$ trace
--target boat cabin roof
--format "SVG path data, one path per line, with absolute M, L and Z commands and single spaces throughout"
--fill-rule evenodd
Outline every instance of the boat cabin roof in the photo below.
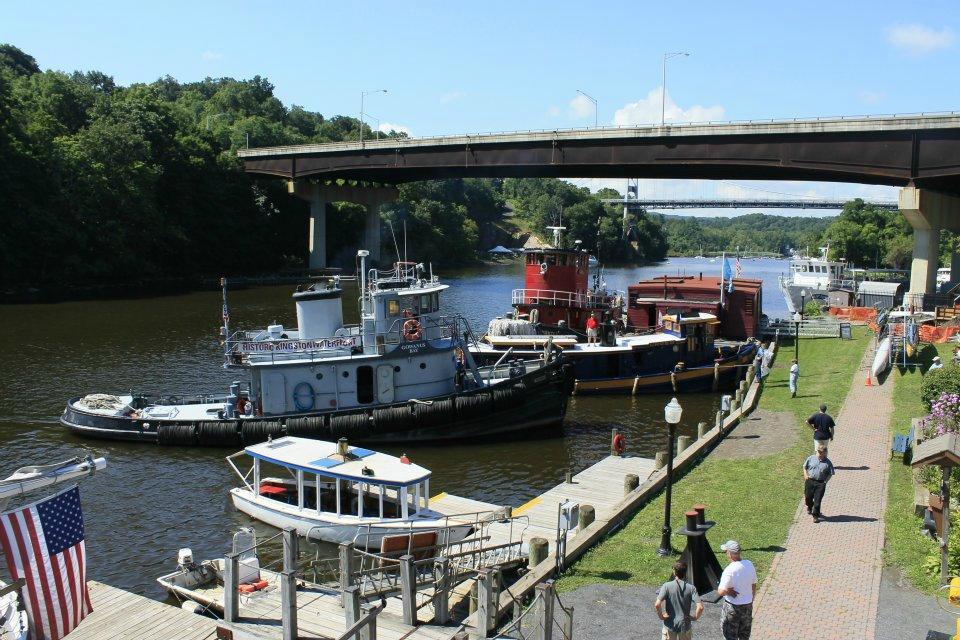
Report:
M 418 465 L 402 463 L 397 457 L 358 447 L 349 447 L 350 460 L 344 461 L 337 455 L 337 443 L 289 436 L 247 447 L 243 451 L 251 457 L 281 466 L 327 477 L 394 486 L 406 486 L 415 484 L 430 477 L 431 471 Z

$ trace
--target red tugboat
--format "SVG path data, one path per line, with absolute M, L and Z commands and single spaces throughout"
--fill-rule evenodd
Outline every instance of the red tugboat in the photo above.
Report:
M 510 366 L 513 360 L 534 357 L 549 343 L 564 350 L 564 358 L 572 364 L 577 392 L 618 392 L 649 393 L 710 390 L 731 382 L 740 375 L 738 365 L 751 361 L 755 346 L 752 342 L 729 342 L 718 340 L 719 308 L 710 313 L 679 304 L 658 318 L 658 325 L 635 333 L 624 333 L 623 310 L 625 299 L 622 293 L 606 290 L 598 273 L 592 288 L 588 287 L 589 255 L 576 242 L 574 249 L 562 249 L 559 237 L 560 228 L 555 228 L 555 246 L 525 250 L 525 287 L 512 292 L 513 313 L 490 321 L 487 334 L 469 350 L 482 363 Z M 588 321 L 592 316 L 597 323 L 597 340 L 591 342 L 587 336 Z M 713 296 L 720 297 L 718 286 Z

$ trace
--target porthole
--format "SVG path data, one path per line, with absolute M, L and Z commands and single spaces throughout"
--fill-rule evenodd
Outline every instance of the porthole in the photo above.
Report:
M 317 380 L 322 380 L 323 378 L 323 374 L 321 373 L 317 373 L 315 377 L 316 377 Z
M 400 366 L 394 366 L 394 369 L 393 369 L 395 373 L 399 373 L 401 369 Z
M 348 378 L 349 376 L 349 371 L 343 371 L 342 375 L 344 378 Z
M 421 362 L 419 366 L 421 370 L 426 368 L 426 363 L 422 362 Z

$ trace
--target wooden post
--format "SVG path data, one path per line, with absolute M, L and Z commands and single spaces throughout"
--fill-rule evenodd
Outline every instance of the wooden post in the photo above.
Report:
M 677 456 L 690 446 L 691 442 L 690 436 L 682 435 L 678 437 L 677 444 Z
M 716 420 L 715 425 L 718 429 L 722 428 L 723 424 L 723 411 L 717 411 L 716 416 Z
M 401 593 L 403 614 L 403 623 L 409 626 L 415 626 L 417 617 L 416 614 L 417 609 L 416 602 L 416 574 L 413 555 L 405 555 L 400 558 Z
M 614 444 L 613 446 L 614 441 L 619 433 L 619 429 L 613 427 L 611 436 L 610 453 L 611 456 L 619 457 L 619 453 L 615 449 Z
M 283 567 L 281 587 L 281 612 L 283 640 L 296 640 L 298 635 L 297 612 L 297 594 L 296 590 L 297 572 L 297 563 L 299 554 L 298 541 L 296 530 L 292 528 L 285 528 L 283 532 Z
M 702 439 L 707 431 L 707 423 L 702 421 L 698 423 L 697 432 L 697 440 Z
M 485 639 L 489 637 L 489 632 L 491 628 L 491 621 L 493 610 L 493 584 L 494 578 L 492 570 L 485 568 L 478 571 L 477 582 L 477 612 L 476 616 L 477 624 L 477 637 Z
M 573 625 L 574 607 L 571 605 L 569 608 L 569 614 L 564 620 L 563 631 L 564 629 L 564 640 L 573 640 Z
M 714 366 L 714 371 L 712 387 L 712 391 L 715 392 L 719 389 L 720 371 L 720 365 L 717 361 Z
M 573 482 L 573 475 L 571 470 L 567 470 L 565 476 L 565 483 L 568 484 L 572 484 Z
M 948 584 L 950 578 L 949 563 L 949 547 L 948 549 L 950 521 L 949 506 L 950 497 L 949 492 L 952 467 L 945 465 L 941 467 L 942 475 L 941 494 L 943 506 L 942 508 L 941 555 L 941 584 L 944 585 Z
M 440 557 L 435 560 L 434 576 L 439 576 L 439 580 L 435 581 L 434 589 L 435 593 L 434 598 L 434 603 L 435 623 L 441 625 L 445 624 L 450 620 L 449 609 L 449 593 L 450 587 L 449 564 L 449 559 L 445 557 Z
M 536 636 L 537 640 L 552 640 L 553 636 L 554 597 L 553 583 L 549 581 L 548 582 L 537 584 L 535 588 L 538 595 L 541 599 L 542 608 L 540 608 L 541 618 L 538 631 Z
M 639 479 L 638 475 L 634 474 L 626 474 L 623 481 L 624 495 L 629 494 L 639 486 Z
M 353 543 L 341 543 L 339 546 L 339 563 L 341 599 L 341 605 L 345 607 L 345 595 L 347 588 L 353 585 L 353 580 L 354 570 L 353 566 L 354 554 L 354 548 Z
M 595 509 L 592 505 L 586 504 L 580 504 L 579 515 L 578 530 L 581 531 L 594 522 L 595 518 Z
M 662 468 L 666 465 L 666 452 L 660 451 L 655 452 L 654 465 L 654 470 L 658 470 Z
M 547 557 L 549 552 L 549 543 L 547 539 L 540 537 L 534 537 L 529 540 L 528 561 L 528 570 L 542 563 Z
M 239 616 L 239 556 L 231 554 L 227 556 L 224 568 L 224 621 L 230 623 L 238 622 Z
M 634 380 L 632 390 L 632 395 L 637 395 L 640 381 L 640 377 L 638 375 Z
M 675 371 L 670 373 L 670 378 L 673 392 L 677 393 L 677 379 Z
M 342 594 L 343 598 L 344 612 L 347 629 L 358 622 L 361 616 L 361 610 L 359 589 L 359 585 L 350 585 Z

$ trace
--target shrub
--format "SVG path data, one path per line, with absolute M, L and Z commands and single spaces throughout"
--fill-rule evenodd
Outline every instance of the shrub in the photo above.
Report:
M 921 398 L 928 408 L 932 409 L 934 402 L 940 399 L 945 394 L 951 394 L 955 395 L 960 394 L 960 367 L 956 366 L 948 366 L 927 373 L 924 377 L 921 387 Z
M 804 318 L 815 318 L 820 317 L 823 315 L 821 303 L 812 299 L 811 301 L 805 303 L 802 311 Z

